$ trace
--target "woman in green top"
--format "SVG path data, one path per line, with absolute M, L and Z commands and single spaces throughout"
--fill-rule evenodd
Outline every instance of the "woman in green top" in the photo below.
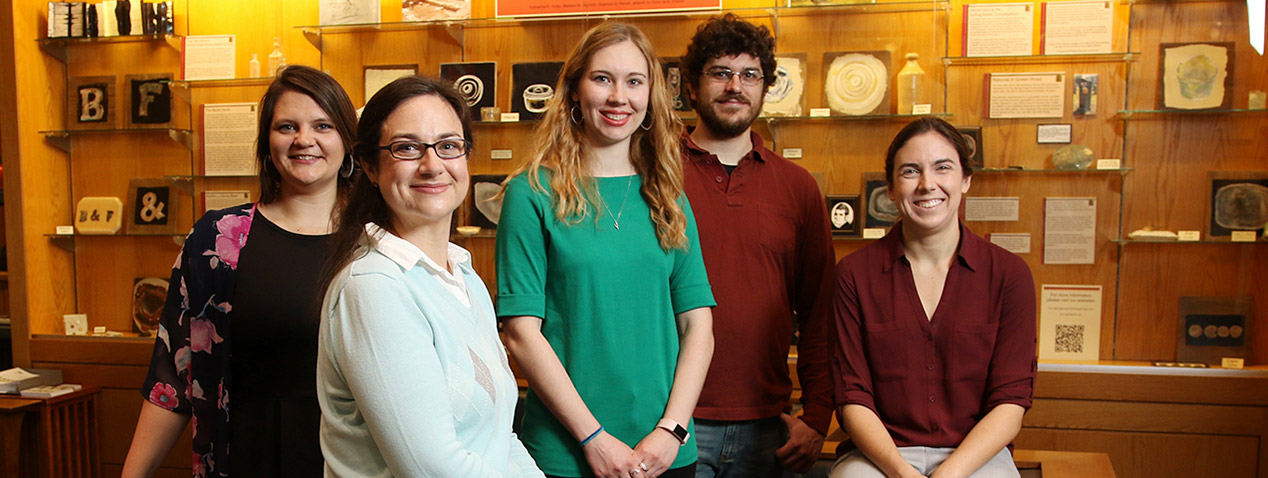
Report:
M 554 95 L 536 133 L 535 155 L 506 184 L 497 240 L 498 309 L 506 334 L 506 345 L 530 384 L 521 436 L 527 449 L 547 476 L 692 477 L 697 454 L 690 420 L 713 352 L 711 307 L 715 305 L 702 261 L 694 221 L 683 190 L 678 140 L 681 126 L 673 112 L 659 61 L 643 33 L 628 24 L 604 23 L 589 31 L 565 63 Z

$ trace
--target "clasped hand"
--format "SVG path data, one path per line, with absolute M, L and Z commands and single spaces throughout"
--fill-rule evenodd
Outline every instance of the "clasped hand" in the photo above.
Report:
M 677 455 L 680 443 L 669 433 L 659 429 L 654 429 L 632 449 L 623 442 L 606 432 L 602 432 L 583 448 L 585 458 L 597 478 L 624 478 L 628 477 L 647 478 L 655 478 L 667 471 Z

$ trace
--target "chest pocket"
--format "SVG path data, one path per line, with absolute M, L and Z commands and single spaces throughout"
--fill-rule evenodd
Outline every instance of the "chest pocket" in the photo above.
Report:
M 957 324 L 953 329 L 950 359 L 948 366 L 949 378 L 954 381 L 985 381 L 989 372 L 990 362 L 993 352 L 999 325 L 991 324 L 962 325 Z
M 908 341 L 909 330 L 898 327 L 891 323 L 878 327 L 869 327 L 865 333 L 866 340 L 865 351 L 869 362 L 868 366 L 874 381 L 879 382 L 899 381 L 907 377 L 908 358 L 905 349 L 910 348 L 904 344 Z
M 768 253 L 773 254 L 780 261 L 787 260 L 795 249 L 795 244 L 797 236 L 797 224 L 795 212 L 791 210 L 769 204 L 757 203 L 758 221 L 757 227 L 760 240 L 764 250 Z

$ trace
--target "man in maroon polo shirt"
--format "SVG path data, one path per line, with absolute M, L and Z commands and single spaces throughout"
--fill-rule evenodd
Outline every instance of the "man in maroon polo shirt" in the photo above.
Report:
M 708 20 L 697 32 L 682 59 L 689 98 L 700 117 L 696 127 L 683 135 L 685 189 L 694 211 L 706 268 L 718 305 L 714 310 L 715 353 L 694 416 L 699 455 L 697 477 L 733 476 L 752 477 L 780 476 L 784 470 L 804 473 L 817 459 L 832 416 L 833 401 L 826 341 L 831 331 L 830 287 L 834 257 L 824 199 L 810 173 L 773 152 L 749 126 L 761 111 L 765 92 L 775 79 L 774 40 L 768 28 L 755 26 L 730 14 Z M 794 419 L 790 400 L 792 389 L 787 362 L 794 325 L 799 331 L 797 373 L 802 389 L 802 414 Z

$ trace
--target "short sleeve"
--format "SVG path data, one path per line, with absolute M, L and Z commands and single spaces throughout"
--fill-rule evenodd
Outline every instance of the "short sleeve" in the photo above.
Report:
M 532 190 L 526 173 L 522 173 L 509 181 L 506 187 L 496 240 L 495 259 L 497 282 L 497 317 L 532 316 L 545 319 L 546 306 L 547 246 L 548 235 L 546 225 L 550 215 L 549 200 L 545 193 Z
M 674 313 L 678 314 L 701 307 L 714 307 L 716 303 L 709 284 L 701 250 L 697 227 L 689 201 L 684 193 L 681 197 L 681 204 L 687 220 L 686 233 L 688 241 L 686 250 L 676 250 L 674 269 L 670 277 L 671 297 Z

